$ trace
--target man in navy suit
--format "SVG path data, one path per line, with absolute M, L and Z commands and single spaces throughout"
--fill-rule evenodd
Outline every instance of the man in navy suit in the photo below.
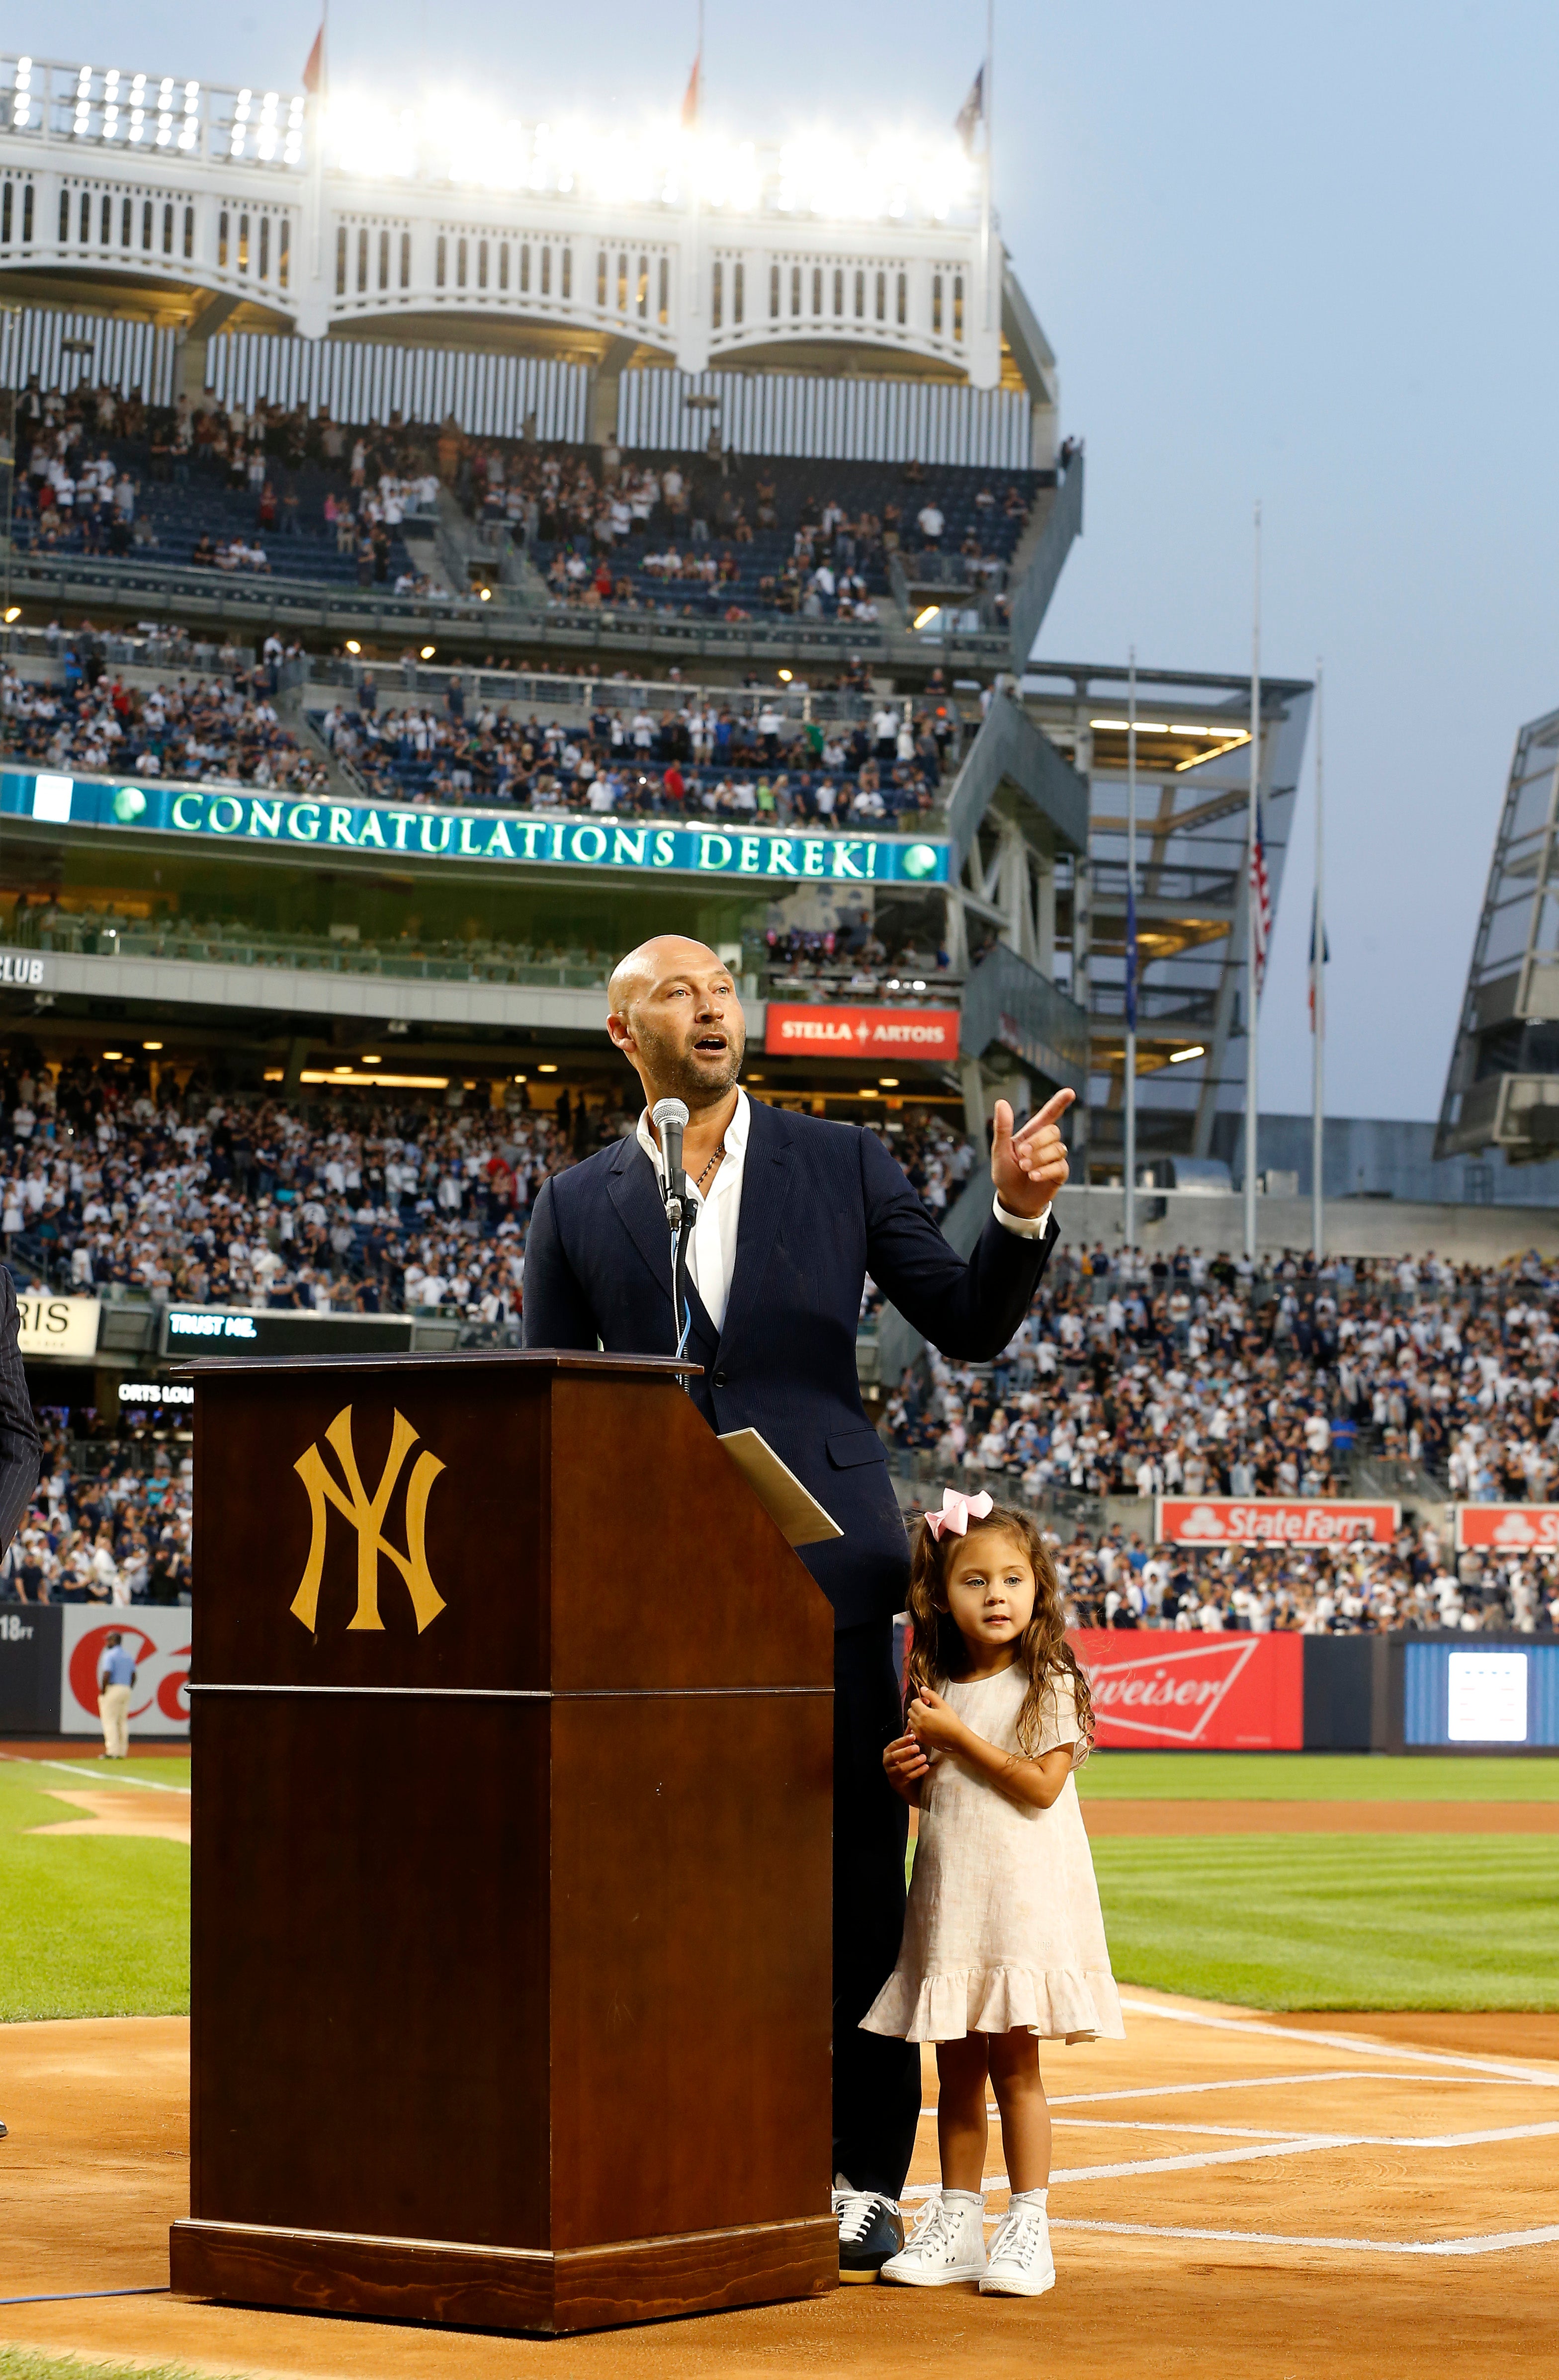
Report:
M 1026 1313 L 1057 1232 L 1049 1208 L 1068 1171 L 1058 1123 L 1073 1095 L 1063 1091 L 1015 1135 L 1011 1107 L 996 1103 L 992 1163 L 993 1213 L 967 1263 L 947 1242 L 882 1141 L 869 1130 L 765 1108 L 738 1089 L 746 1027 L 733 980 L 713 950 L 669 935 L 648 942 L 621 961 L 609 986 L 608 1034 L 640 1077 L 645 1101 L 636 1135 L 548 1181 L 535 1203 L 526 1253 L 523 1318 L 527 1346 L 660 1354 L 675 1351 L 662 1155 L 648 1114 L 664 1096 L 687 1102 L 684 1164 L 697 1214 L 689 1243 L 690 1354 L 704 1368 L 690 1389 L 700 1412 L 717 1432 L 755 1427 L 840 1524 L 844 1536 L 801 1555 L 835 1612 L 834 2137 L 841 2278 L 871 2281 L 904 2237 L 896 2205 L 913 2149 L 920 2096 L 919 2047 L 858 2029 L 897 1958 L 903 1920 L 907 1809 L 886 1783 L 881 1754 L 902 1727 L 891 1626 L 907 1594 L 908 1552 L 882 1441 L 860 1404 L 855 1340 L 866 1273 L 928 1339 L 953 1357 L 989 1361 L 1010 1341 Z

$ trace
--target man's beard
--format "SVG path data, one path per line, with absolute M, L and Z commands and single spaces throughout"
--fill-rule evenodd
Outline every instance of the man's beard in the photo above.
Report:
M 667 1095 L 683 1098 L 693 1111 L 725 1096 L 737 1083 L 745 1055 L 745 1032 L 740 1028 L 725 1028 L 727 1048 L 718 1067 L 712 1057 L 700 1059 L 695 1050 L 679 1047 L 669 1039 L 640 1029 L 638 1036 L 651 1072 Z

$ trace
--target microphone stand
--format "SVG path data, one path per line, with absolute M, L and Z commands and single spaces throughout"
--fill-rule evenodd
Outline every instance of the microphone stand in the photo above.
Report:
M 689 1236 L 696 1221 L 697 1207 L 689 1193 L 682 1159 L 683 1133 L 688 1119 L 684 1102 L 669 1099 L 657 1103 L 651 1119 L 659 1130 L 664 1171 L 663 1196 L 670 1234 L 671 1281 L 676 1356 L 685 1357 L 690 1334 L 691 1321 L 688 1263 Z M 679 1374 L 679 1385 L 690 1394 L 689 1375 Z

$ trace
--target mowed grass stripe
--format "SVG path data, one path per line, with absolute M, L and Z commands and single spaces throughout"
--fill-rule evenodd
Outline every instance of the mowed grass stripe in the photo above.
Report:
M 1097 1750 L 1078 1774 L 1078 1791 L 1087 1797 L 1197 1799 L 1496 1801 L 1559 1801 L 1559 1756 L 1500 1755 L 1405 1756 L 1362 1754 L 1136 1752 Z
M 33 1762 L 0 1762 L 0 2022 L 88 2016 L 180 2014 L 189 2011 L 189 1861 L 187 1848 L 176 1841 L 142 1838 L 41 1837 L 30 1831 L 80 1815 L 48 1789 L 91 1791 L 90 1783 Z M 116 1786 L 125 1772 L 116 1765 L 104 1767 L 104 1788 Z
M 1559 1843 L 1539 1836 L 1355 1835 L 1106 1839 L 1092 1845 L 1114 1973 L 1125 1983 L 1270 2010 L 1559 2010 Z

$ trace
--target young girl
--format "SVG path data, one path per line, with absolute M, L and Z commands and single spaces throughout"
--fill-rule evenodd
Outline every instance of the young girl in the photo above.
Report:
M 1052 2130 L 1038 2064 L 1037 2040 L 1125 2036 L 1072 1770 L 1087 1755 L 1093 1726 L 1088 1685 L 1065 1641 L 1065 1614 L 1056 1573 L 1034 1524 L 1024 1513 L 945 1490 L 942 1513 L 927 1515 L 913 1558 L 909 1607 L 914 1627 L 907 1730 L 883 1755 L 890 1782 L 921 1815 L 899 1963 L 862 2022 L 868 2031 L 937 2044 L 942 2192 L 928 2203 L 907 2245 L 883 2267 L 883 2280 L 927 2287 L 977 2279 L 982 2293 L 1036 2296 L 1054 2285 L 1046 2209 Z M 986 2256 L 983 2228 L 987 2078 L 998 2106 L 1012 2202 Z

